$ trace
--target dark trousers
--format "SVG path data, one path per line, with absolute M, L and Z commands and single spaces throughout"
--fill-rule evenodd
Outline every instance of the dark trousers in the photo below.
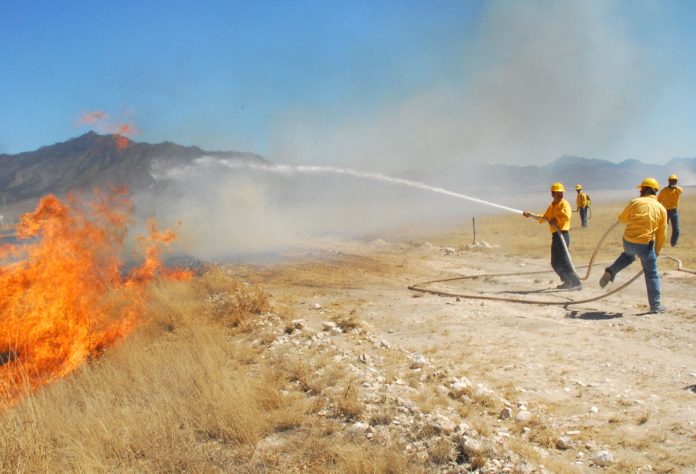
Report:
M 557 231 L 552 234 L 551 257 L 551 264 L 553 269 L 563 282 L 568 282 L 572 284 L 580 283 L 579 279 L 572 267 L 571 263 L 560 239 L 559 232 Z M 570 246 L 570 237 L 568 231 L 562 231 L 561 233 L 568 249 Z
M 680 230 L 678 210 L 676 208 L 674 209 L 667 210 L 668 219 L 669 223 L 672 228 L 671 243 L 672 248 L 677 245 L 678 239 L 680 234 Z
M 580 209 L 579 207 L 579 212 L 581 220 L 581 223 L 582 227 L 587 227 L 587 220 L 588 208 L 586 207 L 581 207 Z

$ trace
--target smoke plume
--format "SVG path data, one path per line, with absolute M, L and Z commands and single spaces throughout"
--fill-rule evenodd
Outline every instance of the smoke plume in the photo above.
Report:
M 660 78 L 650 61 L 651 50 L 631 36 L 611 2 L 597 1 L 521 2 L 495 1 L 489 3 L 476 38 L 470 43 L 461 45 L 460 53 L 452 58 L 439 81 L 426 90 L 379 109 L 370 116 L 349 116 L 333 122 L 312 120 L 313 111 L 298 111 L 288 115 L 279 128 L 274 149 L 281 161 L 323 163 L 396 173 L 406 170 L 440 170 L 444 172 L 467 161 L 515 164 L 542 164 L 567 154 L 608 158 L 613 144 L 629 133 L 641 110 L 649 105 L 652 90 Z

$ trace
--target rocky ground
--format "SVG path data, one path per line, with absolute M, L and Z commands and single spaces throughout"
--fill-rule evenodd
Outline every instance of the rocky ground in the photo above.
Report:
M 296 354 L 317 350 L 351 372 L 352 378 L 344 398 L 354 397 L 362 407 L 344 427 L 347 433 L 383 444 L 398 441 L 410 455 L 425 462 L 433 472 L 592 472 L 601 468 L 610 472 L 696 472 L 696 330 L 696 304 L 693 293 L 696 277 L 661 263 L 664 301 L 671 311 L 658 315 L 648 315 L 642 279 L 620 293 L 592 303 L 565 307 L 441 297 L 407 291 L 408 284 L 459 275 L 539 270 L 548 270 L 547 260 L 508 256 L 504 246 L 478 245 L 443 247 L 423 241 L 326 241 L 313 252 L 294 256 L 289 262 L 259 266 L 230 266 L 227 271 L 246 280 L 262 283 L 275 299 L 287 302 L 292 321 L 273 342 L 274 350 Z M 596 285 L 602 271 L 598 270 L 588 280 L 582 292 L 551 291 L 557 283 L 552 273 L 455 281 L 437 288 L 454 292 L 555 301 L 589 298 L 607 292 Z M 616 284 L 626 281 L 637 269 L 632 267 Z

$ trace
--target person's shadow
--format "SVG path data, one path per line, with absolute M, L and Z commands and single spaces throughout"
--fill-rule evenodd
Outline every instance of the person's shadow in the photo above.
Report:
M 566 317 L 571 319 L 594 320 L 606 320 L 620 318 L 624 317 L 623 313 L 608 312 L 602 311 L 582 311 L 574 310 L 568 313 Z

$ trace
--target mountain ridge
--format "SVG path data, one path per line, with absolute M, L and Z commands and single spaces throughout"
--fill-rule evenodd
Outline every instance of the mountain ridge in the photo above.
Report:
M 125 185 L 134 193 L 155 185 L 155 180 L 151 174 L 153 165 L 178 166 L 205 155 L 226 159 L 261 163 L 266 162 L 261 156 L 248 152 L 235 152 L 206 151 L 196 146 L 181 146 L 169 141 L 156 144 L 132 141 L 119 135 L 101 135 L 91 131 L 80 136 L 31 151 L 14 154 L 0 154 L 0 205 L 5 206 L 15 203 L 35 199 L 50 193 L 63 195 L 72 190 L 92 189 L 96 186 Z

